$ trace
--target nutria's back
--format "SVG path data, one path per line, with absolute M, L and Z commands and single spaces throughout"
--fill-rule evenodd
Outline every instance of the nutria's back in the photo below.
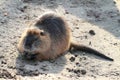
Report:
M 56 40 L 54 41 L 59 41 L 66 37 L 66 35 L 68 39 L 68 36 L 67 36 L 69 33 L 69 29 L 67 24 L 62 17 L 57 16 L 59 15 L 51 14 L 46 14 L 42 16 L 39 20 L 39 21 L 36 22 L 35 26 L 37 26 L 39 28 L 44 30 L 50 34 L 51 39 Z

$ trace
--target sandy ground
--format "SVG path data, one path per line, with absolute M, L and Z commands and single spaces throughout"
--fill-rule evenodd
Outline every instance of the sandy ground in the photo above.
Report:
M 120 80 L 120 0 L 66 0 L 0 0 L 0 80 L 54 80 Z M 43 13 L 48 11 L 53 11 L 65 17 L 67 22 L 68 22 L 73 34 L 73 40 L 74 40 L 80 44 L 83 44 L 91 47 L 114 59 L 114 62 L 107 61 L 97 56 L 85 53 L 80 51 L 74 52 L 72 54 L 68 52 L 66 55 L 60 57 L 54 61 L 45 61 L 41 62 L 37 61 L 27 61 L 22 59 L 17 51 L 16 46 L 21 34 L 27 26 L 28 23 L 31 22 L 37 18 Z M 93 30 L 95 34 L 90 34 L 90 30 Z

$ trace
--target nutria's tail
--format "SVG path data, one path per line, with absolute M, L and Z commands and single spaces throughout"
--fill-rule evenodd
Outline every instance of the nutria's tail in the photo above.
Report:
M 96 50 L 91 48 L 84 45 L 82 45 L 75 43 L 72 42 L 70 48 L 74 47 L 72 48 L 79 50 L 90 53 L 95 55 L 100 56 L 100 57 L 110 61 L 115 61 L 113 59 L 101 53 Z

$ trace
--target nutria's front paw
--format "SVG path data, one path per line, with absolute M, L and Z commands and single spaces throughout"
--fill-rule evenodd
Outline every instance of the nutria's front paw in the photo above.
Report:
M 34 54 L 29 52 L 24 51 L 23 56 L 25 59 L 30 60 L 35 60 L 37 55 L 38 54 Z

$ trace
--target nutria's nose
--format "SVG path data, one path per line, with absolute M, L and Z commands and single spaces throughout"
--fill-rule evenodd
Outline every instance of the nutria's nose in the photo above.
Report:
M 27 52 L 25 52 L 23 56 L 25 57 L 23 58 L 30 60 L 34 60 L 36 58 L 36 54 L 32 54 Z
M 31 48 L 34 41 L 34 39 L 33 35 L 29 35 L 26 37 L 25 44 L 25 48 L 30 49 Z
M 26 42 L 25 44 L 25 48 L 30 49 L 32 46 L 31 42 Z

